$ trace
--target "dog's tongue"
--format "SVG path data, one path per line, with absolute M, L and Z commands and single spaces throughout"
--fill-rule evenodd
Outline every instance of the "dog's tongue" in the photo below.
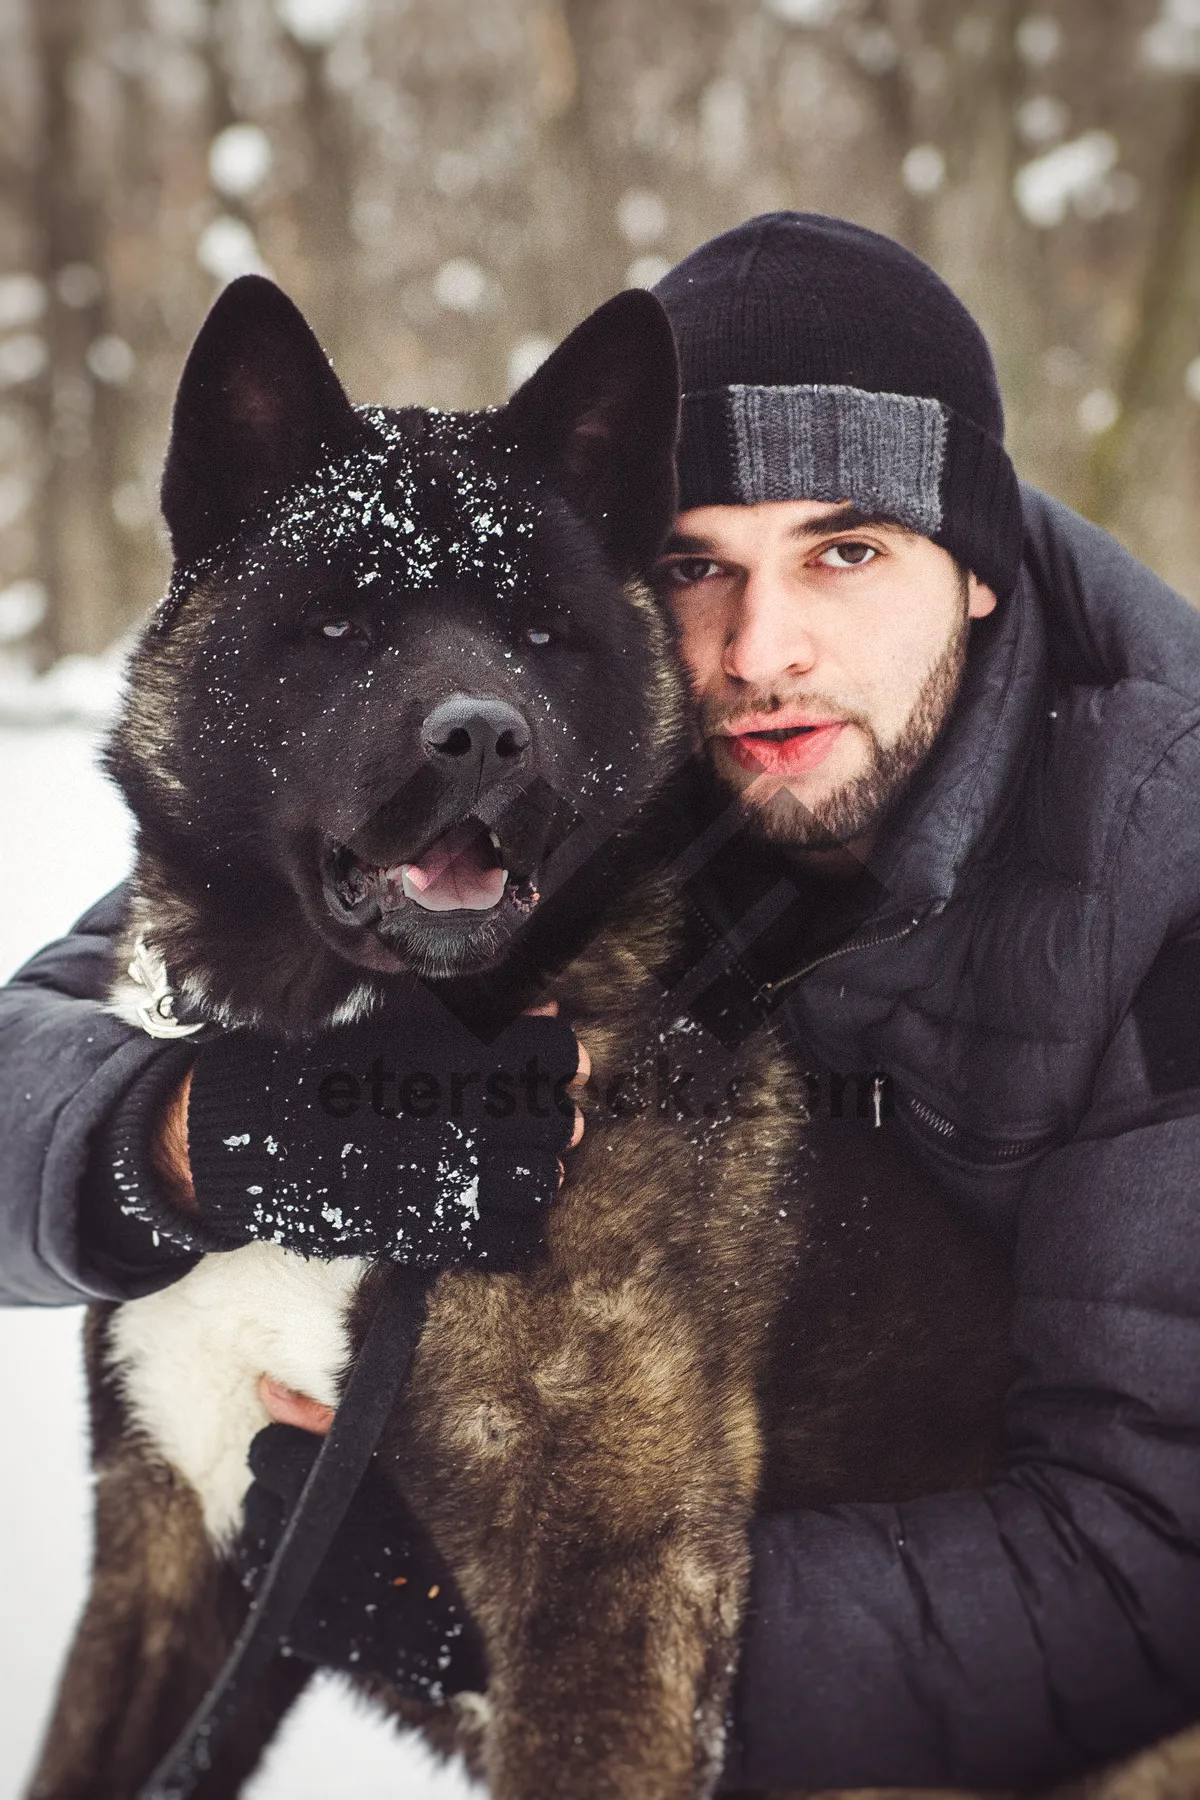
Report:
M 399 874 L 404 895 L 429 911 L 457 910 L 487 910 L 500 902 L 508 877 L 507 870 L 498 865 L 488 832 L 477 821 L 464 821 L 450 828 L 428 848 L 419 862 L 402 865 Z

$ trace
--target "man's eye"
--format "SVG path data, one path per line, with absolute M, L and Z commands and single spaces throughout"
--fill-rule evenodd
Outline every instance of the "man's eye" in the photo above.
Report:
M 668 580 L 683 585 L 689 585 L 705 581 L 720 573 L 720 565 L 712 559 L 695 557 L 677 559 L 666 566 L 665 575 Z
M 833 568 L 860 567 L 876 559 L 878 552 L 874 547 L 860 541 L 847 541 L 832 545 L 822 552 L 818 560 L 826 566 Z

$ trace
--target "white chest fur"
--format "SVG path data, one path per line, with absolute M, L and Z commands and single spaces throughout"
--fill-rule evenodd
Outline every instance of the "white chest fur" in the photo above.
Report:
M 340 1379 L 349 1361 L 348 1312 L 366 1264 L 359 1258 L 312 1261 L 274 1245 L 252 1243 L 231 1252 L 208 1255 L 187 1275 L 167 1289 L 120 1306 L 110 1325 L 110 1360 L 134 1420 L 160 1454 L 189 1480 L 202 1502 L 207 1529 L 216 1544 L 226 1546 L 236 1535 L 250 1475 L 246 1459 L 251 1438 L 270 1421 L 256 1390 L 263 1373 L 327 1405 L 337 1404 Z

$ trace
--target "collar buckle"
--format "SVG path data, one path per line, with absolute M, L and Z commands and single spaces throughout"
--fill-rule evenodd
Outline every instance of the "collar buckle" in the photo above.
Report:
M 205 1021 L 185 1022 L 178 1017 L 178 991 L 171 985 L 164 961 L 159 953 L 148 945 L 140 934 L 136 941 L 133 958 L 128 965 L 128 976 L 146 995 L 136 1006 L 137 1017 L 142 1029 L 153 1038 L 170 1040 L 189 1037 L 204 1029 Z

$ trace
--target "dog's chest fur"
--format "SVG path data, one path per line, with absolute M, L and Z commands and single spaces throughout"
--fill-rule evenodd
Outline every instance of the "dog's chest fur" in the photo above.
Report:
M 246 1460 L 251 1438 L 270 1421 L 257 1390 L 263 1373 L 329 1406 L 338 1402 L 341 1379 L 352 1354 L 347 1317 L 365 1266 L 361 1259 L 310 1260 L 275 1245 L 253 1242 L 233 1251 L 205 1256 L 193 1270 L 166 1289 L 117 1308 L 108 1327 L 109 1363 L 133 1424 L 159 1456 L 186 1477 L 200 1500 L 209 1537 L 223 1549 L 237 1536 L 250 1475 Z

